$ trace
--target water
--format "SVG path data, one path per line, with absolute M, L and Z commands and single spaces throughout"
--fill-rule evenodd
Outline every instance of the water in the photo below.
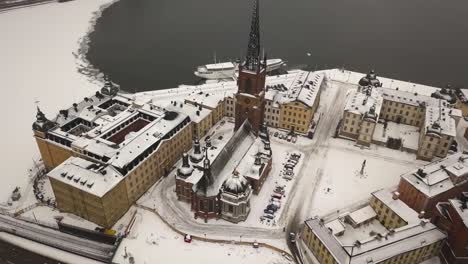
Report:
M 270 57 L 281 58 L 288 61 L 289 66 L 307 64 L 319 68 L 344 67 L 365 73 L 373 67 L 383 76 L 437 86 L 468 86 L 468 23 L 466 19 L 468 12 L 468 1 L 463 0 L 301 0 L 261 0 L 261 42 Z M 140 91 L 176 87 L 180 84 L 192 84 L 197 81 L 193 73 L 196 66 L 213 62 L 214 52 L 219 60 L 226 61 L 245 55 L 246 51 L 252 4 L 251 0 L 121 0 L 106 10 L 98 21 L 95 31 L 92 35 L 88 58 L 97 68 L 106 73 L 125 90 Z

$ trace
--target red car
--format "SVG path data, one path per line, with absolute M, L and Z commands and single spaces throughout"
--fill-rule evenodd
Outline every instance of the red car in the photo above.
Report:
M 187 233 L 184 237 L 184 242 L 189 243 L 193 242 L 192 241 L 192 237 L 189 235 Z

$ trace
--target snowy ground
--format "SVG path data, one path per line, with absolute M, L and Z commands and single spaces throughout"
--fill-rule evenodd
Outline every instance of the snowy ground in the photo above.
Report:
M 134 256 L 136 264 L 151 263 L 169 262 L 174 263 L 211 263 L 238 264 L 243 263 L 247 264 L 262 263 L 268 264 L 291 263 L 280 254 L 267 248 L 254 249 L 252 246 L 240 246 L 231 244 L 211 243 L 193 240 L 192 243 L 185 243 L 182 236 L 174 232 L 168 227 L 154 214 L 144 210 L 138 209 L 136 216 L 135 222 L 128 236 L 122 243 L 114 258 L 114 262 L 119 263 L 129 263 L 129 257 Z M 127 258 L 124 257 L 127 251 Z
M 31 126 L 36 114 L 36 101 L 48 117 L 52 118 L 61 108 L 68 107 L 73 103 L 90 94 L 94 93 L 99 86 L 88 81 L 87 77 L 77 72 L 76 60 L 72 52 L 76 52 L 79 47 L 78 41 L 85 35 L 89 27 L 89 21 L 102 4 L 110 2 L 109 0 L 81 0 L 64 3 L 54 3 L 8 11 L 0 15 L 0 33 L 2 37 L 0 44 L 0 56 L 3 60 L 0 64 L 1 80 L 3 102 L 0 106 L 3 122 L 9 128 L 0 130 L 1 145 L 0 150 L 0 167 L 2 184 L 0 186 L 0 205 L 4 204 L 16 186 L 21 186 L 23 190 L 27 190 L 28 182 L 27 172 L 33 164 L 33 160 L 39 160 L 38 151 L 32 133 Z
M 329 213 L 334 210 L 348 207 L 365 199 L 370 199 L 370 193 L 379 189 L 396 186 L 399 181 L 400 175 L 425 163 L 417 160 L 414 154 L 372 145 L 370 149 L 367 149 L 356 146 L 354 142 L 342 139 L 331 139 L 330 146 L 324 164 L 318 168 L 316 173 L 321 174 L 321 182 L 317 187 L 312 206 L 309 216 L 321 215 Z M 366 160 L 364 172 L 361 176 L 360 171 L 364 160 Z

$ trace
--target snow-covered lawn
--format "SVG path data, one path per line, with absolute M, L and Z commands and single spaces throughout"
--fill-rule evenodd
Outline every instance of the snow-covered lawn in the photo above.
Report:
M 124 239 L 117 252 L 113 261 L 117 263 L 129 263 L 129 256 L 133 256 L 136 264 L 151 263 L 211 263 L 216 264 L 220 263 L 227 264 L 272 263 L 290 263 L 281 254 L 266 248 L 261 248 L 255 249 L 251 246 L 240 246 L 231 244 L 211 243 L 194 240 L 190 243 L 185 243 L 183 237 L 169 228 L 154 214 L 145 210 L 138 209 L 136 216 L 135 222 L 127 238 Z M 124 259 L 125 251 L 128 256 Z M 132 208 L 130 213 L 134 213 Z
M 78 51 L 80 38 L 85 36 L 90 26 L 89 22 L 101 5 L 110 2 L 110 0 L 81 0 L 64 3 L 53 3 L 5 12 L 0 15 L 0 55 L 1 61 L 0 66 L 2 94 L 3 102 L 0 106 L 3 124 L 0 133 L 1 142 L 0 149 L 0 180 L 0 204 L 4 204 L 16 186 L 21 186 L 23 190 L 27 189 L 28 180 L 27 173 L 34 161 L 39 159 L 38 151 L 32 133 L 31 126 L 36 114 L 36 102 L 50 119 L 61 109 L 69 106 L 83 97 L 94 93 L 99 86 L 94 83 L 89 82 L 85 76 L 77 72 L 76 60 L 72 52 Z
M 342 139 L 332 139 L 330 143 L 330 147 L 326 155 L 325 163 L 319 167 L 315 173 L 321 174 L 321 180 L 313 199 L 312 209 L 308 216 L 323 215 L 341 209 L 349 207 L 366 199 L 370 199 L 370 193 L 379 189 L 397 186 L 400 178 L 400 175 L 425 163 L 425 162 L 417 160 L 415 155 L 409 153 L 373 145 L 368 149 L 355 146 L 354 142 Z M 360 173 L 364 159 L 366 162 L 363 175 Z

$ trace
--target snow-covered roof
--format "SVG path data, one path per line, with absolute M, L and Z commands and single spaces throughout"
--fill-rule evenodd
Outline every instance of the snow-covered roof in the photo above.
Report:
M 410 214 L 411 209 L 402 202 L 398 200 L 393 200 L 390 190 L 381 190 L 373 194 L 386 202 L 392 210 L 396 210 L 399 214 L 404 216 L 409 224 L 393 230 L 388 230 L 375 219 L 372 225 L 364 225 L 354 228 L 350 225 L 337 222 L 340 219 L 333 219 L 326 223 L 322 222 L 319 218 L 313 218 L 305 221 L 306 224 L 325 246 L 336 260 L 341 264 L 359 264 L 378 263 L 405 252 L 429 245 L 445 238 L 445 235 L 427 220 L 421 220 L 414 211 Z M 333 227 L 341 231 L 341 227 L 337 224 L 344 226 L 344 235 L 336 235 L 338 232 L 333 229 Z M 371 231 L 377 232 L 374 236 Z M 378 229 L 373 225 L 379 225 Z
M 454 137 L 456 136 L 456 123 L 451 114 L 452 109 L 447 108 L 443 107 L 436 107 L 430 106 L 426 108 L 426 113 L 425 124 L 426 132 L 432 132 L 436 133 L 440 135 L 446 135 Z
M 209 197 L 217 195 L 223 182 L 230 176 L 241 161 L 247 152 L 255 141 L 256 137 L 251 130 L 250 124 L 244 123 L 234 134 L 233 136 L 220 152 L 220 153 L 212 163 L 211 166 L 211 172 L 215 181 L 207 188 L 206 194 L 208 198 Z
M 267 77 L 266 86 L 266 91 L 265 98 L 269 100 L 273 101 L 273 105 L 290 103 L 295 101 L 300 102 L 309 107 L 312 107 L 320 90 L 324 77 L 323 73 L 300 71 L 291 71 L 289 74 Z
M 369 220 L 376 217 L 376 213 L 375 212 L 371 206 L 368 205 L 364 207 L 355 211 L 351 212 L 348 216 L 355 224 L 360 224 Z
M 445 158 L 431 163 L 418 169 L 412 171 L 401 176 L 405 180 L 427 196 L 431 197 L 447 191 L 453 188 L 456 184 L 468 179 L 468 155 L 460 153 L 456 153 Z
M 382 105 L 383 99 L 380 89 L 376 88 L 364 88 L 364 90 L 358 91 L 351 91 L 348 97 L 345 107 L 345 111 L 349 112 L 363 116 L 368 115 L 376 117 L 374 119 L 376 123 L 378 120 L 378 115 L 380 114 L 380 110 Z
M 301 102 L 307 106 L 311 107 L 315 101 L 324 78 L 324 74 L 320 72 L 310 72 L 299 70 L 289 71 L 288 74 L 266 77 L 265 91 L 265 98 L 269 100 L 273 101 L 274 105 L 289 103 L 295 101 Z M 211 108 L 215 108 L 219 102 L 228 97 L 232 97 L 238 91 L 237 82 L 233 81 L 227 81 L 216 83 L 209 83 L 198 85 L 182 85 L 177 88 L 153 91 L 151 92 L 144 92 L 137 94 L 137 97 L 143 97 L 151 100 L 155 103 L 163 101 L 169 102 L 175 100 L 184 100 L 203 105 Z
M 397 102 L 410 105 L 417 106 L 424 104 L 428 106 L 437 106 L 439 103 L 440 99 L 438 99 L 423 95 L 416 92 L 414 93 L 398 90 L 386 88 L 380 88 L 382 91 L 383 98 L 390 101 Z
M 124 177 L 114 168 L 112 166 L 102 165 L 88 161 L 78 157 L 71 157 L 65 161 L 47 174 L 50 177 L 65 184 L 70 185 L 74 187 L 98 197 L 102 197 L 119 183 Z
M 377 123 L 374 132 L 372 136 L 372 140 L 379 142 L 383 144 L 386 144 L 389 138 L 399 139 L 398 138 L 402 139 L 402 144 L 404 148 L 413 150 L 417 150 L 419 146 L 419 140 L 420 136 L 419 127 L 412 126 L 403 124 L 398 124 L 394 122 L 387 122 L 387 128 L 385 129 L 383 123 Z
M 175 100 L 171 102 L 155 102 L 156 105 L 159 105 L 158 103 L 162 103 L 160 106 L 166 109 L 166 110 L 180 112 L 185 114 L 189 116 L 191 120 L 192 121 L 198 123 L 206 118 L 212 111 L 213 110 L 203 107 L 197 107 L 193 104 L 178 100 Z
M 124 142 L 122 142 L 118 153 L 111 159 L 110 163 L 114 166 L 120 168 L 124 168 L 128 164 L 140 156 L 144 151 L 148 149 L 156 143 L 164 139 L 171 131 L 184 122 L 188 118 L 185 114 L 174 112 L 167 112 L 164 117 L 160 117 L 133 135 L 126 138 Z M 170 113 L 176 115 L 168 119 L 165 117 Z
M 405 221 L 409 224 L 412 223 L 419 223 L 418 213 L 412 209 L 402 201 L 399 199 L 394 199 L 393 193 L 385 188 L 380 190 L 372 193 L 372 195 L 379 200 L 389 208 L 396 214 Z
M 345 227 L 343 223 L 342 223 L 340 219 L 336 219 L 334 220 L 329 222 L 325 224 L 325 228 L 326 227 L 332 230 L 333 235 L 336 235 L 344 231 L 345 231 Z
M 258 180 L 262 172 L 261 170 L 265 168 L 266 165 L 271 158 L 270 151 L 265 148 L 265 144 L 263 140 L 258 137 L 251 146 L 236 168 L 240 175 L 250 178 Z M 260 160 L 260 164 L 258 165 L 255 164 L 255 159 L 258 154 Z
M 233 136 L 234 124 L 230 122 L 227 122 L 225 118 L 224 118 L 212 127 L 208 132 L 205 137 L 200 140 L 200 143 L 206 142 L 206 138 L 210 138 L 210 142 L 212 146 L 208 151 L 208 156 L 211 161 L 215 160 L 225 146 Z M 190 176 L 182 180 L 189 183 L 196 184 L 200 180 L 203 175 L 203 171 L 199 169 L 195 169 Z M 203 161 L 202 159 L 197 165 L 202 167 Z M 189 152 L 189 156 L 193 154 L 194 148 Z

